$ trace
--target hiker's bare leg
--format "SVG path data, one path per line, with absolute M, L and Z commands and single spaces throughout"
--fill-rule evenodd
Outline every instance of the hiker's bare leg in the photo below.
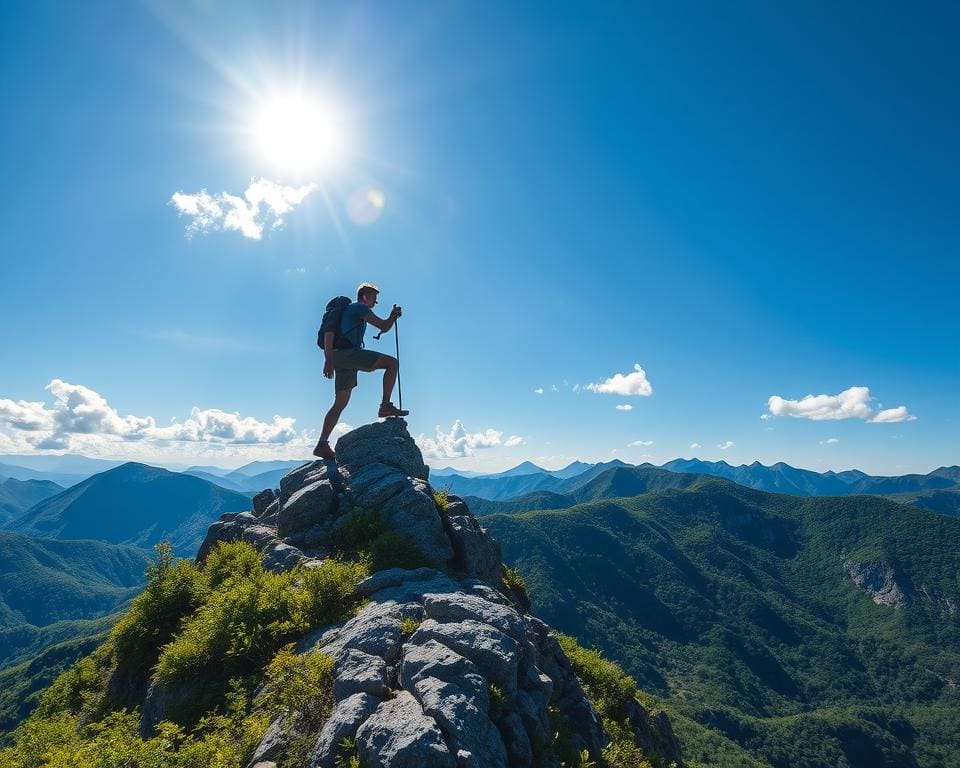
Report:
M 386 355 L 380 355 L 374 366 L 374 370 L 384 369 L 383 386 L 383 397 L 382 402 L 386 403 L 390 401 L 397 377 L 398 371 L 398 362 L 396 358 Z
M 352 389 L 346 389 L 336 392 L 334 402 L 325 417 L 320 438 L 321 442 L 328 440 L 334 428 L 338 422 L 342 412 L 346 407 L 350 399 L 352 393 Z

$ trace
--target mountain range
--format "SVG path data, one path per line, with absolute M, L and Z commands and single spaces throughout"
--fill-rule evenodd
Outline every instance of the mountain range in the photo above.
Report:
M 0 527 L 25 511 L 35 504 L 64 490 L 62 486 L 47 480 L 20 480 L 13 478 L 0 479 Z
M 191 557 L 209 525 L 224 513 L 249 509 L 251 504 L 249 496 L 225 489 L 197 477 L 131 462 L 96 475 L 34 505 L 21 515 L 6 524 L 5 529 L 40 538 L 71 539 L 92 539 L 147 548 L 160 541 L 170 541 L 177 553 Z
M 914 474 L 894 477 L 872 476 L 856 470 L 818 473 L 811 470 L 799 469 L 781 462 L 768 466 L 755 462 L 749 465 L 733 466 L 725 462 L 708 462 L 695 459 L 675 459 L 658 468 L 668 471 L 722 477 L 749 488 L 799 496 L 837 496 L 863 494 L 892 496 L 899 493 L 899 501 L 949 514 L 960 514 L 960 466 L 942 467 L 924 475 Z M 553 473 L 528 462 L 504 473 L 469 477 L 449 473 L 441 475 L 437 484 L 453 494 L 492 500 L 515 499 L 534 492 L 568 494 L 609 468 L 633 466 L 617 460 L 591 465 L 575 464 Z M 644 463 L 638 467 L 657 469 L 654 464 Z M 584 465 L 588 468 L 571 476 L 570 471 L 580 470 Z
M 816 473 L 782 464 L 763 466 L 677 460 L 661 467 L 614 462 L 564 467 L 565 478 L 528 463 L 494 476 L 466 478 L 431 470 L 436 490 L 463 479 L 486 492 L 535 487 L 514 497 L 464 499 L 501 546 L 504 562 L 523 575 L 537 615 L 626 668 L 646 694 L 667 708 L 690 765 L 790 767 L 957 766 L 960 753 L 960 698 L 956 685 L 960 677 L 960 520 L 895 502 L 951 504 L 959 495 L 960 467 L 944 467 L 927 474 L 884 479 L 860 472 Z M 250 499 L 199 477 L 126 463 L 36 503 L 9 526 L 36 535 L 74 536 L 82 534 L 147 546 L 160 538 L 176 538 L 182 554 L 193 555 L 188 542 L 227 509 L 250 509 Z M 48 574 L 36 579 L 17 570 L 64 554 L 29 548 L 68 544 L 75 553 L 94 542 L 39 541 L 7 533 L 11 557 L 0 566 L 0 583 L 11 578 L 11 603 L 0 609 L 0 644 L 9 643 L 20 627 L 34 627 L 6 658 L 9 665 L 43 649 L 45 655 L 0 675 L 0 684 L 28 698 L 51 674 L 49 665 L 64 664 L 111 624 L 109 614 L 77 621 L 55 611 L 54 596 L 86 606 L 91 598 L 70 591 L 89 581 L 103 589 L 98 610 L 111 611 L 125 599 L 124 567 L 112 566 L 115 577 L 86 575 L 85 566 L 56 560 L 53 572 L 84 576 L 62 587 Z M 79 558 L 120 564 L 129 548 L 104 544 Z M 11 723 L 26 710 L 13 693 L 0 698 L 0 717 Z M 33 616 L 16 599 L 24 593 L 48 613 Z M 285 467 L 250 467 L 251 479 L 284 471 Z M 29 597 L 34 582 L 42 597 Z

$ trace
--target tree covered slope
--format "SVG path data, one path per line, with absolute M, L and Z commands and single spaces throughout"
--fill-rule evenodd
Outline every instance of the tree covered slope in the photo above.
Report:
M 251 506 L 247 495 L 224 489 L 200 478 L 135 463 L 127 463 L 92 477 L 36 505 L 8 525 L 8 529 L 34 536 L 64 539 L 94 539 L 120 544 L 150 547 L 162 540 L 170 541 L 179 555 L 190 556 L 194 554 L 209 525 L 223 513 L 246 510 Z
M 686 732 L 685 755 L 709 763 L 741 764 L 738 758 L 719 758 L 705 733 L 732 740 L 762 764 L 778 766 L 935 766 L 960 764 L 960 697 L 955 686 L 960 677 L 960 521 L 874 497 L 802 498 L 758 492 L 720 480 L 707 480 L 688 490 L 667 490 L 577 505 L 563 510 L 491 515 L 483 521 L 502 545 L 505 562 L 520 569 L 543 619 L 622 664 L 643 689 L 665 697 L 677 711 L 699 725 Z

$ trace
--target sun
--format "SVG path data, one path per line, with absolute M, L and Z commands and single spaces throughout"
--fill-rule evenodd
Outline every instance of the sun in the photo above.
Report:
M 264 160 L 279 169 L 294 173 L 316 172 L 329 168 L 341 159 L 345 150 L 341 115 L 334 105 L 319 98 L 298 93 L 273 96 L 260 104 L 253 122 L 253 135 L 257 150 Z

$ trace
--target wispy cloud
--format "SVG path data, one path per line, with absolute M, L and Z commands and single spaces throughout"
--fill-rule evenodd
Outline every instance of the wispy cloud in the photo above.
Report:
M 524 438 L 520 436 L 514 435 L 508 438 L 504 443 L 505 447 L 509 448 L 518 446 L 524 444 L 525 442 Z
M 734 446 L 736 444 L 732 441 L 729 440 L 717 445 L 717 449 L 718 448 L 725 451 Z
M 54 399 L 50 406 L 42 402 L 15 401 L 0 398 L 0 426 L 17 433 L 21 440 L 34 449 L 72 449 L 80 445 L 89 448 L 99 442 L 191 442 L 226 445 L 288 444 L 298 437 L 292 418 L 275 415 L 272 421 L 265 422 L 216 409 L 193 408 L 189 417 L 182 422 L 176 421 L 167 426 L 158 426 L 152 416 L 120 415 L 101 394 L 85 386 L 54 379 L 46 387 Z
M 488 429 L 483 432 L 469 433 L 458 418 L 448 432 L 444 432 L 438 424 L 436 428 L 435 437 L 431 438 L 421 434 L 416 438 L 416 442 L 426 458 L 439 459 L 460 458 L 473 455 L 476 450 L 495 447 L 501 445 L 502 432 L 492 429 Z M 515 435 L 508 438 L 509 447 L 519 445 L 523 438 Z
M 533 390 L 534 394 L 540 395 L 544 394 L 544 390 L 543 387 L 538 387 Z
M 314 183 L 299 187 L 284 186 L 270 180 L 254 178 L 241 197 L 225 192 L 213 195 L 204 190 L 190 194 L 179 191 L 172 195 L 169 202 L 175 207 L 180 215 L 190 217 L 191 221 L 186 228 L 187 238 L 199 233 L 204 234 L 214 231 L 237 231 L 245 238 L 260 240 L 265 228 L 275 229 L 283 226 L 283 217 L 291 212 L 318 186 Z
M 590 391 L 600 394 L 613 394 L 623 396 L 652 396 L 653 389 L 651 384 L 647 379 L 644 369 L 637 363 L 632 372 L 625 374 L 617 373 L 600 383 L 589 383 L 585 388 Z
M 697 443 L 699 442 L 693 442 L 689 447 L 689 449 L 694 450 L 702 448 L 701 444 Z
M 630 404 L 616 404 L 615 409 L 621 411 L 631 411 L 634 407 Z
M 769 416 L 788 416 L 813 420 L 841 420 L 854 418 L 873 423 L 896 423 L 913 420 L 917 418 L 908 413 L 906 406 L 877 411 L 871 406 L 872 398 L 868 387 L 855 386 L 847 389 L 837 395 L 808 395 L 798 400 L 788 400 L 776 395 L 769 398 L 768 402 Z
M 145 338 L 166 342 L 188 349 L 216 349 L 240 351 L 255 351 L 256 347 L 242 340 L 230 337 L 199 333 L 178 329 L 166 329 L 154 330 L 134 328 L 130 328 L 130 332 Z
M 832 437 L 820 442 L 821 445 L 831 445 L 836 444 L 840 442 L 839 439 Z
M 628 447 L 647 447 L 653 445 L 655 441 L 649 440 L 636 440 L 628 444 Z

